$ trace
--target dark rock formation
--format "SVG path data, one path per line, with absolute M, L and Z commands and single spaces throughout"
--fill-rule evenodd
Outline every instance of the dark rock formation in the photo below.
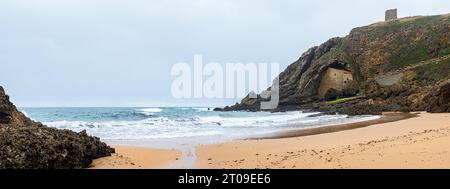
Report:
M 317 47 L 310 48 L 295 62 L 290 65 L 279 75 L 280 83 L 280 102 L 277 111 L 297 109 L 310 110 L 320 110 L 331 113 L 362 114 L 378 114 L 384 111 L 416 111 L 449 112 L 449 107 L 445 85 L 441 87 L 437 87 L 441 83 L 450 78 L 450 31 L 448 27 L 450 23 L 450 14 L 444 15 L 403 18 L 388 22 L 382 22 L 353 29 L 348 36 L 341 38 L 333 38 Z M 331 67 L 337 67 L 352 71 L 355 84 L 342 92 L 331 91 L 325 99 L 319 97 L 318 92 L 324 72 Z M 251 99 L 247 96 L 241 102 L 230 107 L 215 109 L 221 111 L 244 110 L 258 111 L 262 98 Z M 350 96 L 356 96 L 352 100 L 330 104 L 325 101 Z M 439 88 L 440 92 L 432 91 Z M 390 82 L 380 82 L 386 80 Z
M 336 100 L 339 96 L 342 96 L 341 92 L 336 90 L 337 89 L 331 88 L 327 90 L 324 97 L 324 100 L 328 100 L 328 101 L 332 100 Z
M 0 127 L 20 127 L 33 124 L 34 123 L 19 111 L 16 108 L 9 100 L 9 96 L 5 94 L 4 90 L 0 85 Z
M 114 149 L 101 142 L 99 138 L 88 136 L 85 131 L 78 133 L 72 131 L 50 128 L 37 122 L 32 121 L 16 109 L 16 108 L 9 100 L 2 87 L 0 87 L 0 169 L 58 169 L 81 168 L 87 167 L 91 164 L 93 159 L 110 155 L 114 153 Z
M 450 80 L 447 80 L 447 81 L 441 84 L 432 91 L 426 98 L 426 100 L 427 98 L 429 103 L 428 104 L 427 111 L 430 112 L 434 113 L 443 112 L 450 112 Z

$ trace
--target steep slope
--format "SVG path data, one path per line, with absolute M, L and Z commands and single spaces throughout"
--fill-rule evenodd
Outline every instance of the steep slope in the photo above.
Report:
M 5 94 L 4 90 L 0 85 L 0 127 L 20 127 L 33 124 L 34 123 L 19 111 L 16 108 L 9 100 L 9 97 Z
M 280 102 L 278 110 L 309 109 L 330 112 L 336 112 L 352 114 L 378 114 L 382 111 L 405 111 L 426 110 L 438 112 L 449 111 L 448 101 L 446 89 L 450 78 L 450 14 L 445 15 L 412 17 L 377 23 L 371 25 L 353 29 L 345 38 L 333 38 L 317 47 L 311 48 L 279 75 L 280 83 Z M 352 97 L 347 100 L 327 101 L 318 95 L 318 90 L 325 72 L 329 67 L 337 67 L 351 71 L 354 79 L 346 90 L 335 94 L 334 98 Z M 259 110 L 259 105 L 262 99 L 251 99 L 247 97 L 238 104 L 218 110 Z M 437 98 L 441 99 L 441 103 L 435 103 Z
M 0 169 L 56 169 L 83 168 L 89 166 L 93 159 L 106 156 L 110 156 L 115 150 L 99 140 L 99 138 L 88 136 L 85 131 L 78 133 L 67 130 L 61 130 L 48 127 L 37 122 L 32 121 L 23 114 L 9 101 L 9 97 L 5 93 L 0 85 Z

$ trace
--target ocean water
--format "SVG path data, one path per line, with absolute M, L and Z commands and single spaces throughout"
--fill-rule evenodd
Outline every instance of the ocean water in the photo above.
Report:
M 258 135 L 286 130 L 299 129 L 329 125 L 362 121 L 376 119 L 380 116 L 358 116 L 336 115 L 321 115 L 320 113 L 288 112 L 271 113 L 269 112 L 216 112 L 209 108 L 187 107 L 153 107 L 145 108 L 125 107 L 123 108 L 20 108 L 20 110 L 33 120 L 39 121 L 49 126 L 61 129 L 67 129 L 75 131 L 79 131 L 86 130 L 88 134 L 96 136 L 108 140 L 121 140 L 166 139 L 170 140 L 176 138 L 180 138 L 217 137 L 227 139 L 243 139 Z

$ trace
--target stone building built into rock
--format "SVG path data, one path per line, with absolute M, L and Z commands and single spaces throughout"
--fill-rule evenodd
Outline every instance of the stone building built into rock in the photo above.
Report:
M 325 98 L 327 93 L 330 89 L 334 89 L 334 91 L 338 92 L 342 92 L 348 88 L 350 83 L 353 79 L 352 73 L 350 70 L 343 68 L 337 68 L 329 67 L 325 72 L 325 73 L 322 78 L 318 92 L 319 97 L 324 98 Z

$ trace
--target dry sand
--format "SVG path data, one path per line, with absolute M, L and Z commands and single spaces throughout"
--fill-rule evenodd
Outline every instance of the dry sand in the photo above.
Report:
M 220 144 L 198 146 L 196 153 L 197 158 L 196 167 L 201 168 L 450 168 L 450 114 L 436 114 L 422 113 L 417 117 L 403 120 L 372 125 L 355 129 L 323 134 L 289 138 L 236 141 Z
M 450 168 L 450 113 L 438 114 L 420 113 L 417 117 L 395 121 L 402 114 L 389 114 L 376 122 L 370 121 L 363 124 L 359 123 L 350 125 L 346 124 L 333 128 L 291 132 L 287 133 L 280 133 L 279 137 L 291 137 L 289 138 L 281 138 L 250 140 L 243 140 L 217 144 L 197 146 L 195 168 L 312 168 Z M 181 152 L 176 150 L 166 150 L 130 147 L 115 147 L 117 153 L 111 157 L 101 158 L 94 161 L 93 168 L 167 168 L 176 162 L 180 162 Z
M 161 168 L 165 168 L 177 160 L 180 156 L 181 152 L 177 150 L 167 150 L 147 148 L 135 147 L 115 146 L 116 153 L 109 157 L 101 158 L 97 159 L 92 163 L 91 168 L 96 169 L 144 169 Z

